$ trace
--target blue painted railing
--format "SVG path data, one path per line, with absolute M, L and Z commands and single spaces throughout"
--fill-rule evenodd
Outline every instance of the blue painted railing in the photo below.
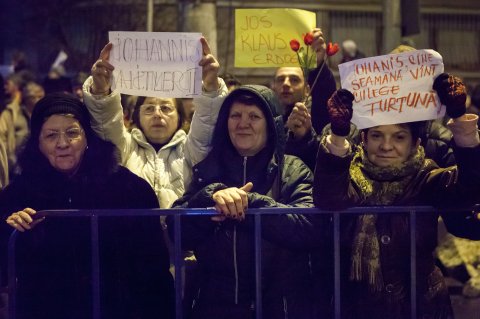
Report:
M 247 214 L 254 215 L 255 256 L 256 260 L 255 266 L 256 288 L 256 318 L 262 318 L 261 267 L 261 216 L 265 214 L 333 214 L 334 264 L 335 269 L 334 278 L 334 307 L 336 319 L 341 318 L 341 310 L 340 303 L 341 299 L 340 282 L 340 214 L 358 214 L 409 213 L 410 221 L 410 237 L 411 303 L 411 319 L 417 318 L 416 289 L 416 246 L 415 242 L 416 232 L 416 218 L 417 214 L 434 212 L 439 210 L 429 206 L 378 206 L 374 207 L 356 207 L 341 211 L 327 211 L 314 208 L 271 208 L 249 209 Z M 181 216 L 216 215 L 216 211 L 212 207 L 204 209 L 160 209 L 128 210 L 60 210 L 38 211 L 37 216 L 63 218 L 90 217 L 91 225 L 92 267 L 93 319 L 100 319 L 100 288 L 98 228 L 98 217 L 133 216 L 174 216 L 174 238 L 181 238 Z M 16 319 L 16 280 L 15 245 L 18 231 L 13 231 L 10 237 L 8 245 L 8 281 L 9 303 L 9 319 Z M 177 319 L 182 319 L 182 287 L 183 281 L 181 268 L 183 264 L 183 255 L 181 249 L 181 240 L 175 240 L 174 248 L 176 314 Z

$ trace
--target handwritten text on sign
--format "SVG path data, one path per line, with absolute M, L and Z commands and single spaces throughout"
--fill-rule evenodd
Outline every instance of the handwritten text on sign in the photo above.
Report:
M 110 58 L 110 62 L 114 67 L 112 87 L 121 93 L 141 96 L 164 97 L 192 97 L 201 93 L 201 87 L 202 71 L 198 64 L 202 56 L 202 51 L 199 33 L 137 32 L 113 32 L 109 33 L 109 41 L 113 43 L 113 48 Z
M 352 121 L 359 129 L 382 125 L 434 119 L 444 116 L 445 108 L 441 104 L 436 93 L 432 88 L 434 78 L 444 71 L 442 57 L 438 52 L 431 50 L 417 50 L 398 54 L 386 55 L 352 61 L 339 65 L 341 84 L 342 88 L 346 89 L 353 93 L 354 97 Z
M 291 39 L 296 39 L 303 43 L 302 34 L 309 32 L 316 26 L 316 17 L 315 13 L 303 10 L 295 9 L 235 9 L 235 67 L 254 67 L 258 68 L 263 67 L 298 66 L 297 54 L 291 50 L 289 43 Z

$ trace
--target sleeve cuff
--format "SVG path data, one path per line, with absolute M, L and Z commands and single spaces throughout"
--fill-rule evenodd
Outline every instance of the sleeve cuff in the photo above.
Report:
M 331 142 L 331 135 L 328 135 L 325 140 L 325 145 L 328 152 L 334 155 L 341 157 L 346 157 L 349 152 L 350 148 L 350 144 L 345 138 L 343 146 L 339 146 Z
M 450 119 L 447 124 L 448 128 L 452 131 L 455 142 L 457 146 L 464 147 L 477 147 L 480 143 L 480 139 L 477 126 L 478 116 L 474 114 L 466 114 L 463 117 L 455 119 Z
M 218 96 L 226 95 L 226 92 L 228 92 L 228 90 L 224 81 L 222 78 L 218 77 L 219 87 L 216 91 L 206 91 L 202 83 L 202 95 L 207 97 L 214 98 Z
M 92 76 L 89 76 L 85 81 L 83 85 L 83 93 L 84 95 L 92 97 L 95 100 L 100 100 L 106 97 L 109 97 L 114 91 L 113 92 L 110 88 L 109 90 L 109 94 L 105 95 L 106 94 L 93 94 L 91 90 L 93 82 L 93 80 Z

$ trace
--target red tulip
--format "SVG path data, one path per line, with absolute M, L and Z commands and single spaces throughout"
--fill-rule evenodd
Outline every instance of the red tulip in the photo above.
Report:
M 293 38 L 290 42 L 290 46 L 293 51 L 297 52 L 300 48 L 300 44 L 298 40 L 294 39 Z
M 311 32 L 306 33 L 303 37 L 303 38 L 305 45 L 310 45 L 312 44 L 314 39 L 313 38 L 313 33 Z
M 327 46 L 326 52 L 327 56 L 332 56 L 336 54 L 339 50 L 339 47 L 337 43 L 332 44 L 332 42 L 329 42 Z

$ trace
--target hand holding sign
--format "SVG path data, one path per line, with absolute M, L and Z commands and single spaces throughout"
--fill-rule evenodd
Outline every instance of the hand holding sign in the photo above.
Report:
M 93 79 L 93 83 L 91 88 L 92 92 L 90 93 L 98 95 L 106 94 L 110 91 L 111 85 L 110 80 L 114 67 L 109 63 L 111 48 L 112 50 L 112 43 L 108 43 L 101 51 L 98 59 L 93 65 L 91 70 L 91 74 Z
M 435 80 L 433 84 L 433 89 L 436 90 L 442 104 L 446 105 L 446 111 L 448 116 L 452 118 L 457 118 L 461 116 L 466 113 L 466 108 L 465 104 L 467 95 L 465 86 L 463 82 L 457 77 L 455 77 L 446 73 L 441 73 Z
M 202 74 L 203 86 L 207 92 L 216 91 L 219 87 L 218 79 L 219 63 L 215 57 L 211 54 L 211 50 L 207 41 L 203 36 L 200 40 L 202 45 L 202 50 L 203 54 L 202 58 L 198 64 L 202 67 Z

